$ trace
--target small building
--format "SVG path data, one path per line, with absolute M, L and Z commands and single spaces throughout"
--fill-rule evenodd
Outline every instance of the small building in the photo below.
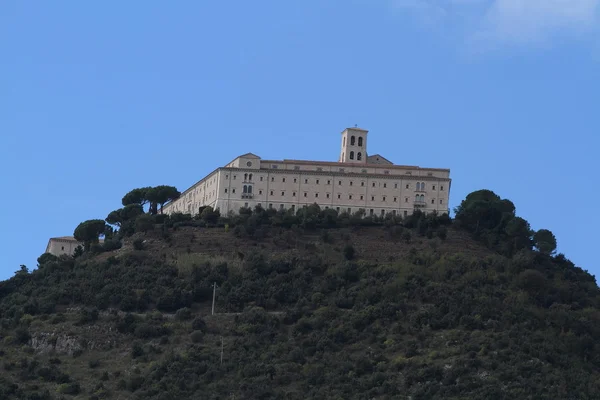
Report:
M 50 238 L 45 252 L 58 256 L 65 254 L 70 256 L 74 254 L 75 249 L 79 246 L 83 246 L 83 244 L 79 242 L 72 236 L 65 236 L 63 237 Z
M 224 166 L 218 168 L 183 192 L 180 198 L 164 206 L 163 210 L 165 214 L 180 213 L 198 214 L 202 206 L 212 206 L 223 214 L 238 212 L 241 207 L 252 207 L 274 208 L 284 210 L 293 210 L 316 203 L 322 208 L 351 213 L 363 211 L 368 215 L 384 216 L 388 213 L 405 217 L 418 209 L 424 212 L 449 213 L 450 169 L 438 168 L 425 168 L 407 165 L 398 165 L 379 154 L 368 154 L 367 149 L 368 131 L 358 128 L 347 128 L 341 134 L 341 145 L 338 161 L 288 160 L 265 160 L 252 153 L 241 155 Z

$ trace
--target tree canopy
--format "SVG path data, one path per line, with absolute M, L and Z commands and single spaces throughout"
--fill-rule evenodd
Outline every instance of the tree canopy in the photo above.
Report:
M 99 236 L 105 233 L 106 224 L 104 220 L 95 219 L 93 220 L 88 220 L 83 222 L 78 225 L 74 232 L 74 238 L 79 241 L 84 243 L 85 250 L 88 251 L 91 245 L 99 242 Z

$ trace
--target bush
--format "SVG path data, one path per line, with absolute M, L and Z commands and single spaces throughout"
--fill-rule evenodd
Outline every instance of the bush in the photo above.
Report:
M 132 351 L 131 352 L 132 358 L 136 358 L 140 357 L 144 355 L 144 350 L 140 342 L 135 342 L 132 347 Z
M 81 389 L 79 384 L 75 382 L 71 382 L 73 383 L 64 383 L 58 386 L 57 388 L 57 392 L 63 394 L 76 395 L 80 393 Z
M 196 331 L 199 331 L 206 332 L 207 330 L 206 322 L 200 317 L 197 317 L 193 320 L 192 325 L 192 329 Z
M 191 309 L 187 308 L 182 308 L 176 311 L 175 317 L 176 319 L 182 321 L 191 319 L 192 315 Z
M 122 247 L 122 243 L 119 240 L 115 239 L 109 239 L 111 240 L 106 240 L 102 246 L 102 250 L 106 252 L 120 249 Z
M 204 335 L 205 334 L 201 331 L 195 331 L 190 334 L 190 338 L 193 343 L 198 343 L 202 342 Z
M 354 259 L 355 255 L 355 250 L 353 246 L 354 245 L 348 244 L 344 247 L 343 252 L 344 256 L 347 260 L 351 260 Z
M 139 251 L 144 249 L 145 245 L 144 246 L 144 241 L 142 238 L 138 238 L 133 241 L 133 245 L 134 249 Z

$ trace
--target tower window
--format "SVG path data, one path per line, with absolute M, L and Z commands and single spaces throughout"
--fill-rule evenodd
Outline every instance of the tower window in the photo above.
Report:
M 355 136 L 351 136 L 351 138 L 350 145 L 353 146 L 357 143 L 354 142 L 356 142 L 356 138 Z
M 350 160 L 354 160 L 354 151 L 351 151 L 350 154 Z
M 357 160 L 362 160 L 362 154 L 363 153 L 359 152 L 357 154 Z M 359 137 L 359 141 L 360 143 L 360 139 Z
M 361 147 L 363 146 L 363 139 L 364 138 L 360 137 L 358 139 L 358 146 Z

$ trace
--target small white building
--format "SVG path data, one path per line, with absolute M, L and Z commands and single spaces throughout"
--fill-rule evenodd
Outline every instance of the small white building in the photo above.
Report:
M 225 214 L 231 211 L 237 213 L 241 207 L 253 207 L 260 204 L 263 208 L 294 209 L 316 203 L 322 208 L 328 208 L 353 213 L 362 209 L 369 215 L 384 215 L 388 213 L 405 216 L 418 209 L 428 212 L 449 213 L 448 205 L 451 182 L 449 169 L 427 168 L 394 164 L 379 154 L 370 155 L 367 151 L 367 131 L 359 128 L 349 128 L 342 131 L 340 156 L 337 162 L 297 160 L 264 160 L 252 153 L 241 155 L 223 167 L 218 168 L 182 193 L 180 198 L 164 206 L 163 212 L 169 214 L 177 212 L 197 214 L 202 206 L 210 206 Z
M 58 256 L 65 254 L 70 256 L 74 254 L 75 249 L 79 246 L 83 246 L 83 244 L 79 242 L 72 236 L 65 236 L 63 237 L 50 238 L 45 252 Z

